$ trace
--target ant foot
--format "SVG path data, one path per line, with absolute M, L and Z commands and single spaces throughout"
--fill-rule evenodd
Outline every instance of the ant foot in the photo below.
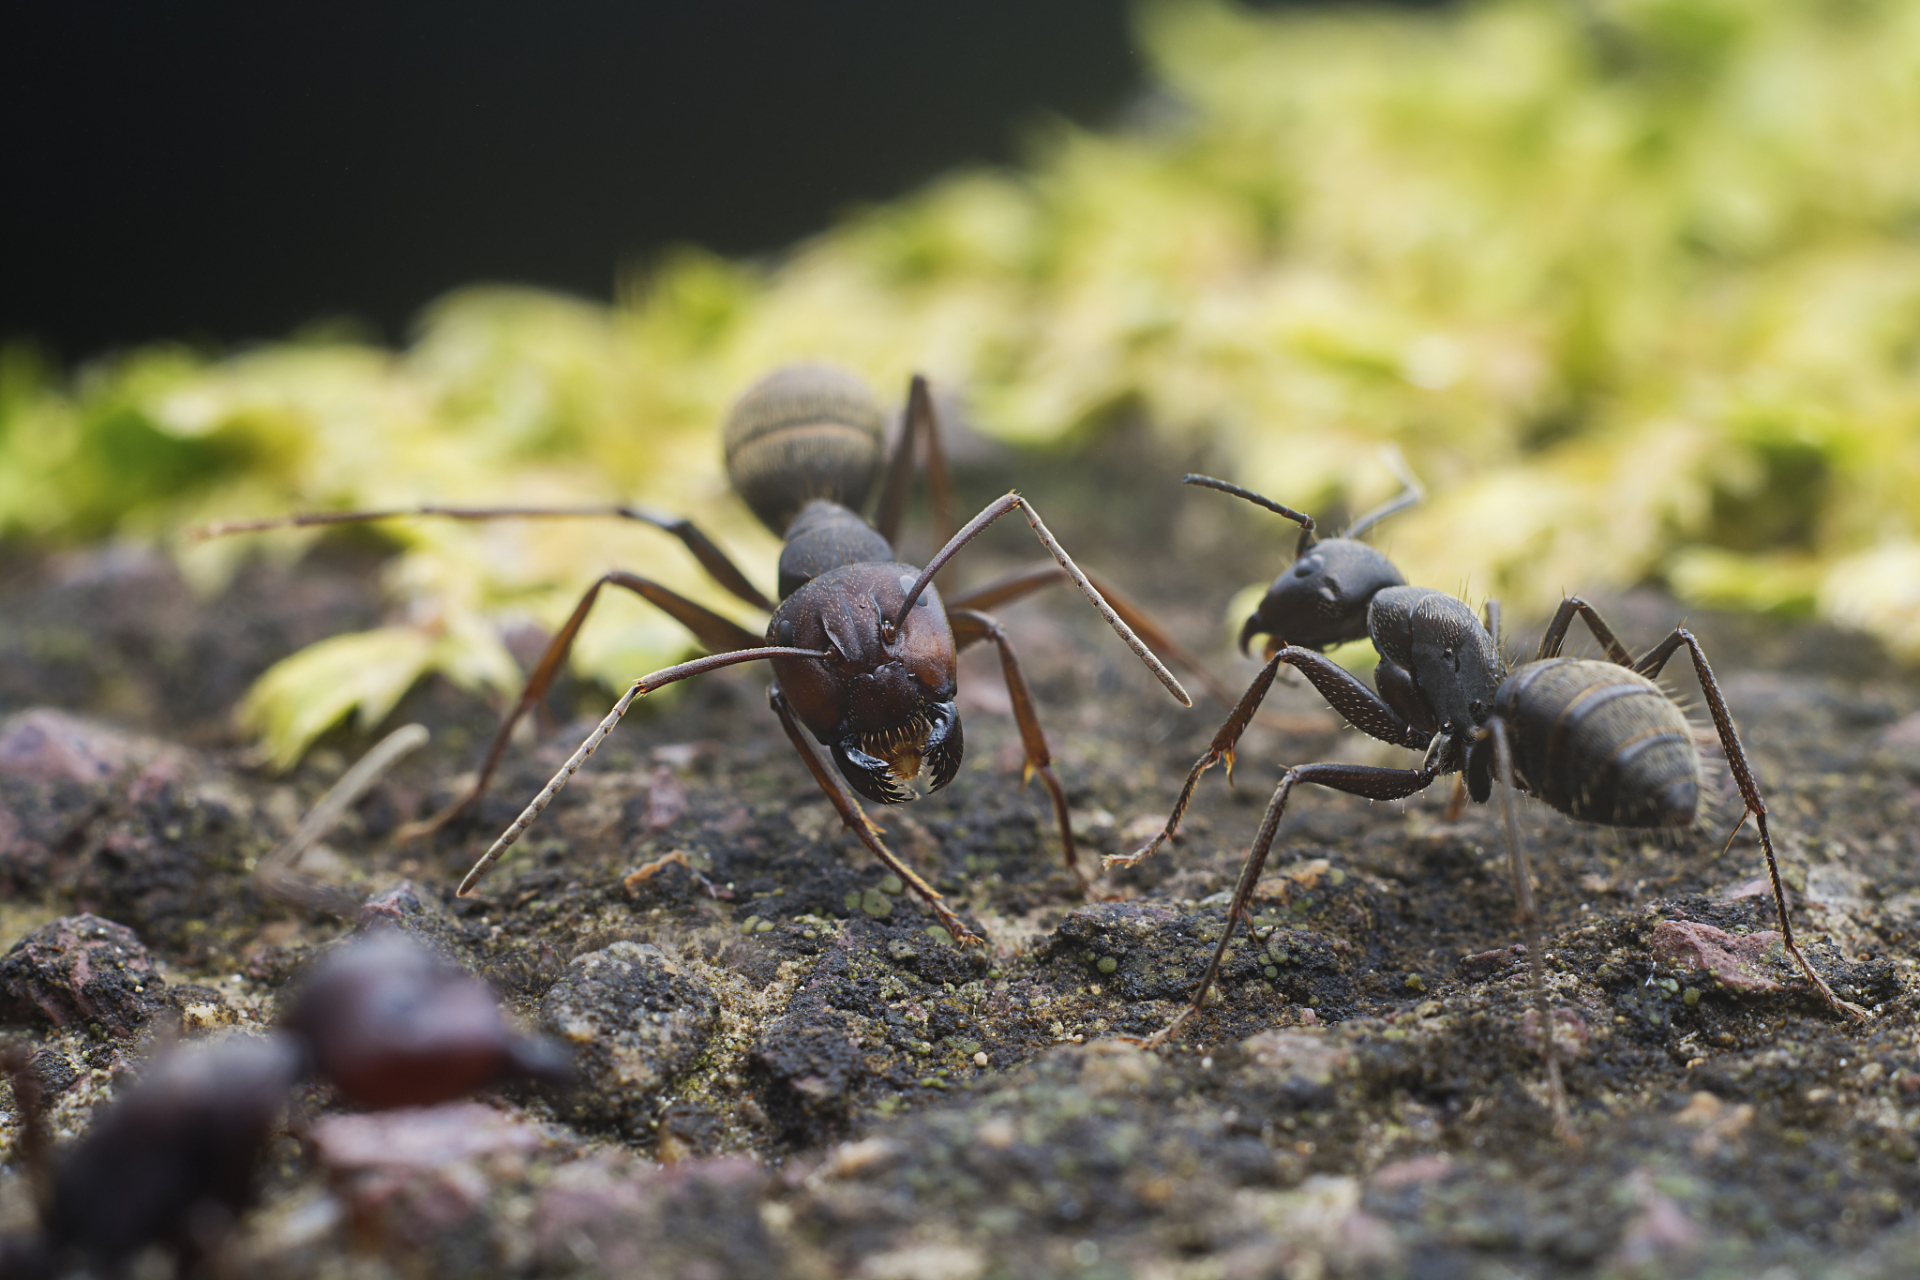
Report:
M 1157 851 L 1160 846 L 1166 840 L 1163 836 L 1131 853 L 1104 855 L 1102 859 L 1103 868 L 1108 869 L 1133 867 Z

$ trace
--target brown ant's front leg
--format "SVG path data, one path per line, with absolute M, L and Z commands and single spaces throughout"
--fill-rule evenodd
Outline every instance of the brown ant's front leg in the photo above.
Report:
M 787 735 L 819 787 L 839 813 L 845 826 L 854 833 L 871 852 L 923 900 L 960 947 L 981 942 L 946 904 L 942 895 L 894 854 L 880 838 L 879 832 L 852 794 L 837 775 L 827 767 L 808 741 L 784 694 L 776 684 L 769 687 L 769 701 Z
M 559 770 L 471 868 L 456 890 L 456 896 L 469 897 L 486 871 L 513 846 L 613 730 L 638 698 L 674 683 L 729 666 L 747 662 L 789 657 L 825 659 L 831 653 L 777 645 L 708 655 L 636 679 Z
M 1279 780 L 1241 874 L 1219 942 L 1189 1005 L 1166 1027 L 1143 1042 L 1146 1048 L 1158 1047 L 1178 1036 L 1187 1023 L 1201 1011 L 1208 992 L 1215 983 L 1236 928 L 1245 914 L 1265 864 L 1292 789 L 1300 783 L 1310 783 L 1375 800 L 1399 799 L 1418 793 L 1437 776 L 1429 765 L 1415 771 L 1336 763 L 1316 763 L 1287 768 Z
M 982 639 L 992 639 L 999 653 L 1003 674 L 1021 736 L 1024 755 L 1023 785 L 1037 773 L 1049 792 L 1060 831 L 1066 867 L 1075 877 L 1083 897 L 1095 897 L 1090 880 L 1080 866 L 1064 789 L 1051 769 L 1050 751 L 1024 675 L 1003 628 L 992 616 L 969 609 L 949 608 L 948 615 L 954 631 L 956 648 L 961 650 Z
M 444 809 L 426 819 L 405 824 L 394 836 L 400 843 L 431 835 L 450 821 L 483 795 L 505 752 L 515 726 L 528 711 L 540 703 L 563 668 L 574 641 L 605 586 L 612 585 L 629 590 L 663 609 L 713 650 L 724 652 L 740 651 L 761 644 L 761 639 L 728 619 L 655 582 L 624 571 L 608 571 L 587 590 L 568 619 L 543 652 L 515 705 L 502 721 L 474 783 Z

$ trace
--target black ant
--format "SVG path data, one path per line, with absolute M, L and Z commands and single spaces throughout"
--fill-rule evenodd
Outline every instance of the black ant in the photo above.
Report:
M 563 1049 L 547 1040 L 515 1034 L 489 988 L 388 928 L 342 947 L 318 964 L 274 1032 L 262 1038 L 239 1035 L 161 1056 L 60 1160 L 50 1159 L 37 1077 L 24 1046 L 0 1048 L 21 1118 L 21 1144 L 40 1210 L 41 1231 L 33 1239 L 0 1241 L 0 1276 L 53 1276 L 68 1255 L 81 1255 L 112 1274 L 148 1245 L 166 1245 L 185 1267 L 211 1251 L 253 1201 L 255 1174 L 293 1087 L 310 1076 L 330 1084 L 351 1104 L 373 1110 L 440 1104 L 492 1085 L 523 1079 L 564 1085 L 572 1076 Z
M 1839 1001 L 1796 946 L 1761 795 L 1712 671 L 1695 636 L 1680 626 L 1636 661 L 1592 607 L 1576 596 L 1563 599 L 1532 660 L 1510 667 L 1499 652 L 1499 607 L 1490 601 L 1483 621 L 1461 600 L 1434 589 L 1411 587 L 1385 556 L 1350 537 L 1423 496 L 1410 476 L 1406 493 L 1360 520 L 1340 537 L 1317 542 L 1311 517 L 1224 481 L 1189 474 L 1184 482 L 1242 497 L 1301 525 L 1296 555 L 1241 630 L 1241 648 L 1255 635 L 1268 635 L 1268 661 L 1192 769 L 1162 832 L 1135 853 L 1106 857 L 1106 866 L 1133 866 L 1174 836 L 1199 780 L 1217 762 L 1232 767 L 1235 746 L 1283 664 L 1297 669 L 1354 727 L 1381 741 L 1426 752 L 1419 768 L 1397 769 L 1338 763 L 1288 766 L 1277 784 L 1242 871 L 1219 943 L 1189 1005 L 1148 1043 L 1167 1043 L 1200 1011 L 1259 879 L 1292 789 L 1306 782 L 1375 800 L 1403 799 L 1423 790 L 1442 774 L 1459 773 L 1474 802 L 1486 802 L 1497 774 L 1518 916 L 1523 927 L 1556 1124 L 1564 1136 L 1572 1134 L 1553 1041 L 1538 920 L 1513 800 L 1516 789 L 1534 795 L 1568 817 L 1627 829 L 1685 827 L 1696 819 L 1701 764 L 1684 713 L 1654 681 L 1671 655 L 1686 647 L 1745 809 L 1759 831 L 1785 948 L 1829 1005 L 1864 1017 L 1864 1011 Z M 1377 651 L 1376 692 L 1318 651 L 1325 645 L 1368 637 Z M 1561 647 L 1576 614 L 1606 651 L 1605 661 L 1561 657 Z
M 521 697 L 502 723 L 475 783 L 444 812 L 402 834 L 420 834 L 442 824 L 484 792 L 518 720 L 545 696 L 603 586 L 619 586 L 655 603 L 715 653 L 637 679 L 559 772 L 470 870 L 457 891 L 468 896 L 486 870 L 517 840 L 640 696 L 726 665 L 765 660 L 773 667 L 768 699 L 786 734 L 843 821 L 874 855 L 920 896 L 958 944 L 977 941 L 931 885 L 892 854 L 849 790 L 883 805 L 915 798 L 909 784 L 925 772 L 931 791 L 947 785 L 962 762 L 963 735 L 955 704 L 957 650 L 990 639 L 998 651 L 1022 741 L 1028 775 L 1038 774 L 1051 795 L 1068 867 L 1086 892 L 1061 786 L 1023 674 L 1001 624 L 983 610 L 1061 581 L 1070 581 L 1183 706 L 1192 701 L 1136 630 L 1186 666 L 1199 669 L 1148 617 L 1079 569 L 1026 500 L 1013 491 L 991 503 L 947 541 L 922 570 L 899 562 L 893 549 L 912 477 L 916 438 L 926 436 L 936 519 L 951 506 L 933 401 L 924 378 L 912 379 L 903 426 L 871 524 L 858 513 L 882 467 L 884 415 L 864 383 L 825 365 L 795 365 L 771 373 L 747 390 L 729 412 L 722 438 L 729 482 L 758 518 L 782 539 L 777 604 L 763 595 L 705 535 L 684 519 L 631 506 L 576 508 L 448 508 L 308 514 L 211 526 L 201 536 L 428 514 L 472 521 L 512 517 L 612 516 L 647 523 L 676 536 L 718 583 L 742 601 L 772 613 L 763 637 L 655 582 L 620 570 L 605 573 L 585 594 L 535 666 Z M 1017 509 L 1055 560 L 943 601 L 931 580 L 950 558 L 993 522 Z M 803 728 L 830 752 L 838 779 L 804 738 Z

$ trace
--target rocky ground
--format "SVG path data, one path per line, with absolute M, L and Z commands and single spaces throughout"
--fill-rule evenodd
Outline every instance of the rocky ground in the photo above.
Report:
M 957 951 L 902 885 L 841 830 L 766 711 L 763 674 L 717 673 L 631 718 L 472 900 L 453 899 L 451 885 L 600 714 L 604 692 L 568 690 L 577 720 L 520 748 L 481 811 L 424 844 L 394 848 L 394 827 L 443 803 L 483 749 L 491 711 L 443 686 L 417 691 L 399 713 L 435 731 L 304 864 L 352 893 L 343 916 L 299 910 L 261 893 L 251 869 L 371 740 L 339 732 L 290 777 L 268 775 L 228 727 L 231 704 L 266 663 L 308 641 L 379 617 L 370 553 L 344 542 L 289 571 L 258 569 L 218 600 L 195 600 L 162 561 L 125 550 L 14 558 L 0 594 L 0 950 L 0 1013 L 33 1045 L 65 1138 L 171 1042 L 265 1027 L 284 988 L 321 950 L 372 920 L 395 922 L 489 979 L 521 1020 L 573 1043 L 583 1083 L 570 1094 L 513 1093 L 426 1112 L 352 1115 L 318 1090 L 300 1096 L 249 1215 L 219 1262 L 253 1276 L 621 1275 L 911 1278 L 1114 1277 L 1897 1276 L 1920 1264 L 1920 1064 L 1914 950 L 1920 935 L 1920 686 L 1857 638 L 1786 624 L 1695 616 L 1769 796 L 1797 916 L 1817 968 L 1872 1017 L 1854 1026 L 1808 995 L 1780 955 L 1751 827 L 1720 851 L 1738 804 L 1713 756 L 1711 813 L 1674 838 L 1582 826 L 1525 802 L 1579 1145 L 1554 1137 L 1495 808 L 1444 821 L 1448 789 L 1388 805 L 1308 789 L 1295 795 L 1218 999 L 1169 1051 L 1131 1046 L 1175 1014 L 1220 935 L 1226 899 L 1280 763 L 1403 757 L 1344 728 L 1305 686 L 1280 689 L 1243 746 L 1236 790 L 1211 775 L 1178 846 L 1080 898 L 1063 866 L 1043 791 L 1020 788 L 1020 750 L 991 656 L 968 654 L 961 681 L 969 760 L 947 791 L 882 815 L 889 839 L 988 942 Z M 1003 611 L 1032 679 L 1088 856 L 1128 849 L 1155 827 L 1220 711 L 1177 709 L 1081 604 L 1062 592 Z M 1235 684 L 1254 668 L 1226 651 L 1218 615 L 1232 589 L 1276 571 L 1286 537 L 1219 498 L 1163 487 L 1152 522 L 1111 498 L 1111 474 L 1026 484 L 1081 559 L 1132 589 Z M 1677 619 L 1673 603 L 1647 592 L 1604 602 L 1623 639 L 1650 645 Z M 999 531 L 961 581 L 1034 558 L 1018 528 Z M 25 1186 L 13 1175 L 0 1188 L 5 1230 L 31 1223 Z M 16 1169 L 12 1099 L 0 1141 Z

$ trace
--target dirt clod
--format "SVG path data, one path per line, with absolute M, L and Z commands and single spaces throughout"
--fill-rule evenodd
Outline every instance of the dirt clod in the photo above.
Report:
M 708 985 L 651 944 L 620 942 L 576 958 L 539 1004 L 542 1028 L 572 1048 L 580 1083 L 560 1104 L 565 1114 L 580 1122 L 613 1127 L 638 1136 L 655 1117 L 660 1095 L 698 1057 L 714 1027 L 720 1007 Z
M 0 958 L 0 1017 L 15 1023 L 40 1018 L 59 1028 L 96 1026 L 105 1034 L 125 1038 L 145 1023 L 164 998 L 164 982 L 155 969 L 153 959 L 131 929 L 88 913 L 54 920 L 25 936 Z

